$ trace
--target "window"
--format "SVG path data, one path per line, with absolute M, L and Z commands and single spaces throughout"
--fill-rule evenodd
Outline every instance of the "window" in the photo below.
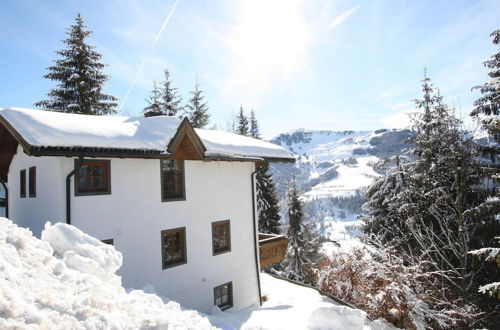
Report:
M 75 196 L 89 195 L 111 194 L 110 175 L 110 160 L 93 160 L 91 161 L 85 161 L 80 169 L 76 174 L 75 183 Z M 75 159 L 75 167 L 77 163 Z
M 20 197 L 22 198 L 26 197 L 26 170 L 24 169 L 20 171 Z
M 36 197 L 36 167 L 30 167 L 29 170 L 29 179 L 28 183 L 29 197 Z
M 164 269 L 175 266 L 187 263 L 186 252 L 185 227 L 181 227 L 183 228 L 179 228 L 168 230 L 161 231 L 162 260 L 162 269 Z
M 181 160 L 161 160 L 161 185 L 162 201 L 185 200 L 184 177 L 184 162 Z
M 229 219 L 224 221 L 212 222 L 212 237 L 213 255 L 222 253 L 231 251 L 230 227 L 230 223 Z
M 227 283 L 214 288 L 214 305 L 218 306 L 221 310 L 225 310 L 233 306 L 233 301 L 232 282 Z

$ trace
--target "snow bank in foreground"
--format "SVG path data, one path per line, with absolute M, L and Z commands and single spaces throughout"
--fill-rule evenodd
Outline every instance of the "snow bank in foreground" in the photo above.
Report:
M 69 268 L 77 270 L 83 273 L 93 274 L 103 280 L 107 280 L 116 276 L 115 273 L 122 265 L 122 255 L 113 246 L 105 244 L 73 227 L 62 223 L 56 223 L 54 226 L 47 222 L 41 236 L 41 239 L 48 242 L 52 247 L 56 256 L 60 257 Z
M 0 329 L 20 328 L 47 329 L 113 329 L 168 328 L 197 329 L 212 328 L 208 320 L 195 311 L 182 310 L 179 304 L 172 302 L 164 303 L 158 296 L 135 289 L 128 294 L 120 284 L 120 278 L 113 273 L 121 266 L 121 254 L 113 248 L 83 233 L 74 227 L 63 224 L 47 225 L 41 240 L 34 237 L 29 230 L 18 227 L 8 219 L 0 218 Z
M 321 295 L 314 289 L 296 285 L 273 277 L 267 274 L 261 273 L 262 294 L 268 298 L 260 308 L 246 310 L 236 313 L 232 313 L 228 311 L 209 316 L 213 324 L 225 329 L 313 329 L 371 330 L 395 329 L 383 321 L 370 322 L 366 317 L 366 313 L 360 310 L 341 305 L 326 297 Z

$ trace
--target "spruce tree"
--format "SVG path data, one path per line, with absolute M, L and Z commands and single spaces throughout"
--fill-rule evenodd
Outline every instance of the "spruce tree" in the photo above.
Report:
M 145 108 L 143 112 L 145 113 L 148 112 L 152 115 L 180 116 L 180 112 L 182 111 L 182 107 L 180 105 L 182 101 L 178 93 L 177 88 L 173 87 L 173 83 L 170 78 L 170 73 L 168 69 L 165 69 L 164 72 L 165 79 L 158 85 L 155 80 L 154 84 L 153 89 L 150 95 L 149 99 L 146 100 L 150 106 Z M 158 106 L 153 106 L 156 104 Z
M 259 233 L 278 234 L 280 233 L 280 219 L 278 201 L 276 194 L 275 184 L 274 184 L 271 173 L 269 171 L 269 166 L 266 167 L 257 172 L 256 179 L 257 199 L 258 219 Z
M 498 142 L 500 142 L 500 72 L 500 29 L 492 32 L 490 35 L 493 39 L 493 43 L 499 48 L 496 53 L 492 55 L 490 59 L 484 62 L 484 66 L 491 70 L 488 74 L 491 79 L 483 84 L 478 86 L 473 87 L 473 89 L 479 89 L 482 95 L 479 99 L 474 102 L 475 107 L 470 115 L 478 119 L 480 115 L 484 115 L 481 121 L 483 125 L 489 132 L 492 137 Z
M 160 105 L 162 104 L 161 91 L 156 81 L 157 80 L 153 81 L 153 89 L 149 97 L 146 101 L 149 105 L 149 106 L 144 109 L 144 113 L 152 110 L 159 113 L 160 111 Z
M 208 106 L 206 102 L 204 102 L 204 97 L 200 88 L 199 89 L 200 84 L 196 81 L 195 87 L 193 91 L 191 91 L 192 96 L 189 101 L 187 105 L 187 115 L 194 128 L 202 128 L 209 124 L 210 116 L 208 112 Z
M 258 122 L 256 118 L 254 110 L 252 108 L 250 115 L 250 136 L 254 138 L 260 139 L 261 138 L 260 133 Z
M 72 113 L 95 115 L 103 115 L 116 113 L 117 97 L 102 93 L 103 84 L 110 78 L 101 72 L 106 65 L 100 62 L 102 55 L 96 52 L 93 46 L 86 44 L 86 38 L 93 32 L 86 29 L 84 22 L 79 13 L 75 17 L 76 23 L 67 30 L 68 38 L 62 41 L 67 45 L 66 49 L 55 52 L 62 58 L 54 61 L 55 65 L 48 67 L 49 73 L 44 78 L 59 82 L 56 88 L 51 89 L 47 94 L 50 99 L 37 102 L 35 106 L 49 110 Z
M 491 79 L 483 84 L 472 88 L 480 90 L 482 96 L 473 103 L 475 107 L 471 114 L 474 118 L 479 119 L 482 125 L 488 132 L 495 142 L 485 146 L 481 146 L 481 150 L 484 154 L 488 154 L 490 159 L 493 163 L 497 163 L 500 152 L 500 47 L 500 30 L 495 30 L 490 35 L 493 39 L 493 43 L 499 48 L 496 53 L 492 55 L 490 59 L 484 62 L 484 66 L 491 70 L 488 74 Z M 494 183 L 495 189 L 492 195 L 497 198 L 489 198 L 482 202 L 473 212 L 474 216 L 478 219 L 487 219 L 493 217 L 498 218 L 500 214 L 500 169 L 497 164 L 484 164 L 485 170 L 489 175 Z M 478 250 L 471 251 L 470 254 L 475 255 L 482 259 L 495 262 L 500 268 L 500 240 L 498 235 L 495 240 L 485 244 L 489 246 Z M 500 284 L 497 277 L 485 282 L 480 288 L 480 292 L 487 293 L 500 299 Z M 499 233 L 498 227 L 489 228 L 489 231 Z
M 478 217 L 480 202 L 486 198 L 479 188 L 484 179 L 473 141 L 463 129 L 459 121 L 430 82 L 430 78 L 424 77 L 422 84 L 423 98 L 416 101 L 416 106 L 420 111 L 412 116 L 413 129 L 417 135 L 411 141 L 415 147 L 409 152 L 414 160 L 407 163 L 400 163 L 382 179 L 368 189 L 369 200 L 365 205 L 367 213 L 365 230 L 385 246 L 390 245 L 411 264 L 425 263 L 427 270 L 434 275 L 423 279 L 436 295 L 451 302 L 461 301 L 479 305 L 483 304 L 476 291 L 480 284 L 495 275 L 495 270 L 485 265 L 481 265 L 468 254 L 469 250 L 484 247 L 500 229 L 493 217 Z
M 300 199 L 300 194 L 295 180 L 291 180 L 289 184 L 289 188 L 287 196 L 287 214 L 289 227 L 287 232 L 288 244 L 288 250 L 285 262 L 286 266 L 285 271 L 289 278 L 300 281 L 309 282 L 313 282 L 311 269 L 318 263 L 319 258 L 319 237 L 314 231 L 313 224 L 305 221 L 304 205 Z
M 168 69 L 164 70 L 165 79 L 162 84 L 161 92 L 162 98 L 162 102 L 161 106 L 164 114 L 168 116 L 176 116 L 180 115 L 180 111 L 182 110 L 181 103 L 181 98 L 178 94 L 177 88 L 174 88 L 171 80 L 170 79 L 170 73 Z
M 242 105 L 240 105 L 240 107 L 239 111 L 237 115 L 237 119 L 238 125 L 237 130 L 237 134 L 245 136 L 248 136 L 249 134 L 249 127 L 248 118 L 245 116 Z
M 359 217 L 363 222 L 363 231 L 370 237 L 377 238 L 380 242 L 401 245 L 405 244 L 407 237 L 404 219 L 398 215 L 402 201 L 401 194 L 407 186 L 407 180 L 408 170 L 407 166 L 410 161 L 409 157 L 403 156 L 395 156 L 377 163 L 374 168 L 379 171 L 385 172 L 384 176 L 376 180 L 372 185 L 367 188 L 365 193 L 366 201 L 361 209 L 367 214 Z

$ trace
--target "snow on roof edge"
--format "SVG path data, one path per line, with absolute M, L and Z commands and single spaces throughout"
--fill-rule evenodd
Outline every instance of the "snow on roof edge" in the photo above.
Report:
M 0 118 L 8 130 L 12 129 L 15 137 L 25 148 L 36 149 L 41 155 L 54 156 L 61 156 L 60 149 L 69 150 L 74 153 L 85 153 L 89 148 L 96 152 L 102 152 L 101 156 L 105 156 L 103 150 L 118 152 L 123 151 L 124 158 L 132 151 L 144 151 L 149 154 L 154 153 L 160 156 L 168 156 L 167 147 L 176 136 L 182 123 L 179 118 L 163 116 L 151 117 L 97 116 L 73 114 L 13 107 L 15 108 L 0 108 Z M 222 131 L 195 129 L 196 134 L 206 148 L 204 156 L 208 158 L 223 158 L 244 161 L 292 161 L 296 160 L 289 152 L 280 146 L 264 141 Z M 58 148 L 57 152 L 48 150 Z

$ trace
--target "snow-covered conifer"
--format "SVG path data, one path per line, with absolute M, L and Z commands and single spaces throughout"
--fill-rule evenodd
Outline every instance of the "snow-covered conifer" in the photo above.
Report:
M 314 281 L 311 270 L 320 260 L 319 245 L 320 237 L 314 230 L 313 223 L 306 222 L 306 216 L 303 209 L 304 207 L 300 198 L 300 194 L 295 180 L 290 180 L 287 198 L 287 214 L 289 227 L 287 232 L 288 244 L 288 248 L 287 255 L 284 262 L 286 265 L 285 271 L 290 278 L 301 281 L 310 282 Z
M 490 59 L 484 62 L 484 66 L 491 70 L 488 74 L 491 79 L 481 85 L 473 87 L 473 89 L 479 89 L 482 95 L 479 99 L 474 102 L 475 107 L 470 115 L 477 118 L 481 118 L 482 125 L 487 129 L 492 137 L 498 142 L 500 142 L 500 49 L 498 48 L 496 53 L 492 55 Z M 500 48 L 500 30 L 500 29 L 492 32 L 490 35 L 493 39 L 493 44 Z
M 250 119 L 250 136 L 254 138 L 260 139 L 260 133 L 258 121 L 257 121 L 254 110 L 252 109 L 251 111 L 249 121 Z
M 461 123 L 456 117 L 430 82 L 429 78 L 425 77 L 422 82 L 423 98 L 416 101 L 416 106 L 419 111 L 412 116 L 413 129 L 417 135 L 410 140 L 415 146 L 410 152 L 411 162 L 397 165 L 371 187 L 367 190 L 369 199 L 365 206 L 367 213 L 365 220 L 365 229 L 384 244 L 390 244 L 411 264 L 417 262 L 425 262 L 427 269 L 434 271 L 434 275 L 424 280 L 450 302 L 459 299 L 482 306 L 483 300 L 477 293 L 478 286 L 495 274 L 495 270 L 481 264 L 467 253 L 472 249 L 484 247 L 499 229 L 492 216 L 480 218 L 478 208 L 485 196 L 479 188 L 484 178 L 473 141 L 461 127 Z
M 162 103 L 161 95 L 161 91 L 160 88 L 155 80 L 154 82 L 153 80 L 153 88 L 149 97 L 146 101 L 146 102 L 150 105 L 144 109 L 144 113 L 152 110 L 152 108 L 154 112 L 158 112 L 159 115 L 160 113 L 160 106 Z
M 276 194 L 275 184 L 274 183 L 268 166 L 257 172 L 256 179 L 257 202 L 259 233 L 279 234 L 281 230 L 280 227 L 280 220 L 278 200 Z
M 145 114 L 147 112 L 152 115 L 180 116 L 180 113 L 183 109 L 181 105 L 181 98 L 178 94 L 177 88 L 173 87 L 173 83 L 170 77 L 170 73 L 168 69 L 165 69 L 164 72 L 165 79 L 157 85 L 156 80 L 153 84 L 153 89 L 150 95 L 149 99 L 146 100 L 150 106 L 144 109 Z
M 83 20 L 79 13 L 75 17 L 76 23 L 69 28 L 67 33 L 69 37 L 62 41 L 66 44 L 67 48 L 56 52 L 61 58 L 54 61 L 54 65 L 48 68 L 49 72 L 43 78 L 57 81 L 58 85 L 47 93 L 49 99 L 36 102 L 35 106 L 49 110 L 72 113 L 95 115 L 103 115 L 116 113 L 117 98 L 111 95 L 102 93 L 104 83 L 108 80 L 109 76 L 102 73 L 102 71 L 106 65 L 100 62 L 102 55 L 98 53 L 94 50 L 95 47 L 87 44 L 86 39 L 93 31 L 87 30 Z
M 236 118 L 237 120 L 237 131 L 236 129 L 237 134 L 239 134 L 244 136 L 248 136 L 249 134 L 249 124 L 248 119 L 244 113 L 242 105 L 240 105 L 240 108 Z
M 360 217 L 363 222 L 363 230 L 367 235 L 376 237 L 380 240 L 386 242 L 392 242 L 397 241 L 402 245 L 407 237 L 404 220 L 399 215 L 398 211 L 402 206 L 403 200 L 399 194 L 405 189 L 407 170 L 406 166 L 410 161 L 409 157 L 403 156 L 395 156 L 385 160 L 380 161 L 375 167 L 376 170 L 380 170 L 385 172 L 384 176 L 377 180 L 370 186 L 366 190 L 365 195 L 367 200 L 362 207 L 366 214 Z
M 195 87 L 193 91 L 191 91 L 192 96 L 186 106 L 186 114 L 192 124 L 194 128 L 202 128 L 209 124 L 210 116 L 208 112 L 208 105 L 204 100 L 203 91 L 199 88 L 200 84 L 196 81 Z

